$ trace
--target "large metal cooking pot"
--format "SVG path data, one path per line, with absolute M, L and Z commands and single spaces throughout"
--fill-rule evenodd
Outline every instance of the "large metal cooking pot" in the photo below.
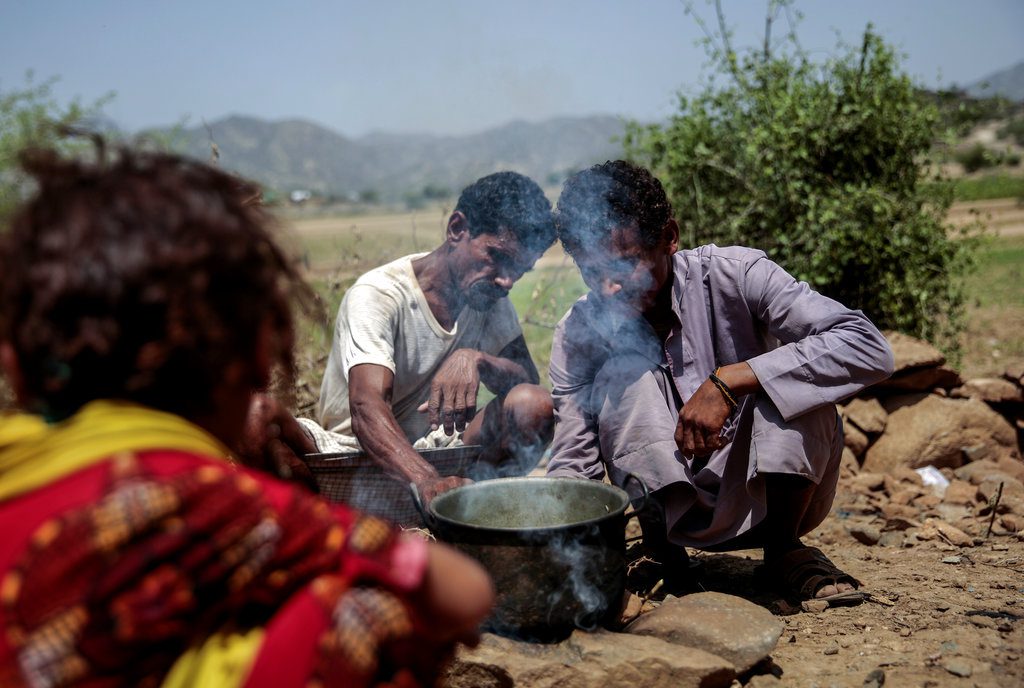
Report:
M 435 497 L 425 511 L 417 495 L 413 495 L 427 526 L 437 537 L 481 562 L 494 580 L 498 600 L 486 628 L 499 634 L 537 641 L 555 641 L 567 637 L 575 627 L 590 629 L 619 613 L 625 585 L 625 511 L 631 500 L 622 488 L 586 479 L 537 477 L 487 480 L 459 487 Z M 631 476 L 641 484 L 645 505 L 648 492 L 641 479 Z

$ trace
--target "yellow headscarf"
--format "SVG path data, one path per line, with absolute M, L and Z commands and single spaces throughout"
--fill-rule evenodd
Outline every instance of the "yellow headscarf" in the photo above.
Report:
M 125 401 L 97 400 L 85 405 L 73 416 L 57 424 L 48 425 L 40 417 L 21 413 L 0 414 L 0 501 L 47 484 L 120 452 L 159 449 L 190 451 L 214 458 L 228 459 L 231 453 L 219 440 L 198 426 L 178 416 Z

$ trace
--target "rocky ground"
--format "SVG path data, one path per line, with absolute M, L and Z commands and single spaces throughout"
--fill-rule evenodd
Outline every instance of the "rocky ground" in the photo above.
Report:
M 780 614 L 785 626 L 776 648 L 751 685 L 862 686 L 883 675 L 887 686 L 1007 686 L 1024 684 L 1024 539 L 1005 525 L 1019 526 L 1015 519 L 997 516 L 989 535 L 990 512 L 985 503 L 956 481 L 942 498 L 912 480 L 886 482 L 875 473 L 843 479 L 833 514 L 806 542 L 821 547 L 842 568 L 859 578 L 873 597 L 859 606 L 813 610 L 795 609 L 768 593 L 758 592 L 754 569 L 760 558 L 758 551 L 700 556 L 706 570 L 702 577 L 707 589 L 739 595 Z M 905 505 L 892 501 L 906 490 L 920 494 Z
M 862 582 L 870 598 L 855 607 L 783 599 L 759 577 L 760 551 L 715 554 L 691 551 L 698 582 L 683 594 L 667 597 L 653 561 L 634 557 L 626 587 L 633 592 L 619 625 L 597 633 L 578 632 L 559 645 L 539 646 L 486 635 L 479 649 L 461 654 L 447 683 L 452 688 L 548 687 L 803 686 L 1024 686 L 1024 469 L 1019 442 L 1024 430 L 1024 370 L 1018 366 L 997 377 L 965 380 L 945 366 L 945 356 L 924 342 L 888 332 L 897 362 L 893 378 L 838 408 L 847 429 L 841 476 L 831 516 L 805 539 Z M 626 536 L 636 540 L 640 530 L 631 524 Z
M 909 469 L 897 477 L 871 473 L 845 474 L 831 516 L 805 541 L 824 550 L 838 565 L 862 581 L 871 598 L 858 606 L 794 605 L 763 586 L 757 575 L 759 550 L 717 554 L 693 552 L 701 590 L 729 595 L 722 609 L 672 609 L 687 600 L 705 599 L 702 592 L 673 599 L 657 592 L 644 602 L 639 620 L 667 613 L 655 623 L 654 637 L 635 638 L 636 622 L 617 633 L 578 633 L 557 647 L 533 645 L 487 635 L 481 648 L 462 654 L 447 684 L 453 688 L 628 686 L 882 686 L 1024 686 L 1024 540 L 1019 517 L 998 506 L 996 517 L 981 491 L 985 476 L 999 473 L 992 465 L 983 470 L 960 470 L 961 479 L 947 469 L 952 484 L 941 494 Z M 641 600 L 635 599 L 629 617 L 638 614 Z M 678 630 L 689 623 L 698 626 L 688 634 Z

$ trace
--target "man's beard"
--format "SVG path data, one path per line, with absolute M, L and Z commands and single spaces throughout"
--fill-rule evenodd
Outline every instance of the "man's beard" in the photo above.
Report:
M 495 285 L 486 283 L 478 283 L 470 286 L 466 293 L 466 302 L 468 307 L 476 311 L 486 311 L 493 307 L 496 302 L 508 294 L 505 290 Z

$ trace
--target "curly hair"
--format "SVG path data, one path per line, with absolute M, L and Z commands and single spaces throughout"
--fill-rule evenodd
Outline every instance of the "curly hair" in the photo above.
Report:
M 555 233 L 550 202 L 536 183 L 524 175 L 509 171 L 486 175 L 461 191 L 455 210 L 463 213 L 467 219 L 471 236 L 496 233 L 503 228 L 513 233 L 526 249 L 542 252 L 555 242 Z
M 584 246 L 601 244 L 614 228 L 634 225 L 638 228 L 641 242 L 645 248 L 654 248 L 663 241 L 665 224 L 672 218 L 672 208 L 660 181 L 647 170 L 626 161 L 618 160 L 595 165 L 572 176 L 566 181 L 557 204 L 555 220 L 559 239 L 567 253 L 575 256 Z
M 256 201 L 260 192 L 255 185 L 207 165 L 169 154 L 120 150 L 108 160 L 100 144 L 96 162 L 60 158 L 52 149 L 22 152 L 21 165 L 39 186 L 36 194 L 14 214 L 9 230 L 0 235 L 0 340 L 13 346 L 24 381 L 25 406 L 54 420 L 63 419 L 94 398 L 126 399 L 188 417 L 213 412 L 212 394 L 230 362 L 252 362 L 260 329 L 269 324 L 276 338 L 272 360 L 288 380 L 294 375 L 292 302 L 296 299 L 312 304 L 312 293 L 273 238 L 274 224 Z M 268 382 L 253 380 L 254 388 Z

